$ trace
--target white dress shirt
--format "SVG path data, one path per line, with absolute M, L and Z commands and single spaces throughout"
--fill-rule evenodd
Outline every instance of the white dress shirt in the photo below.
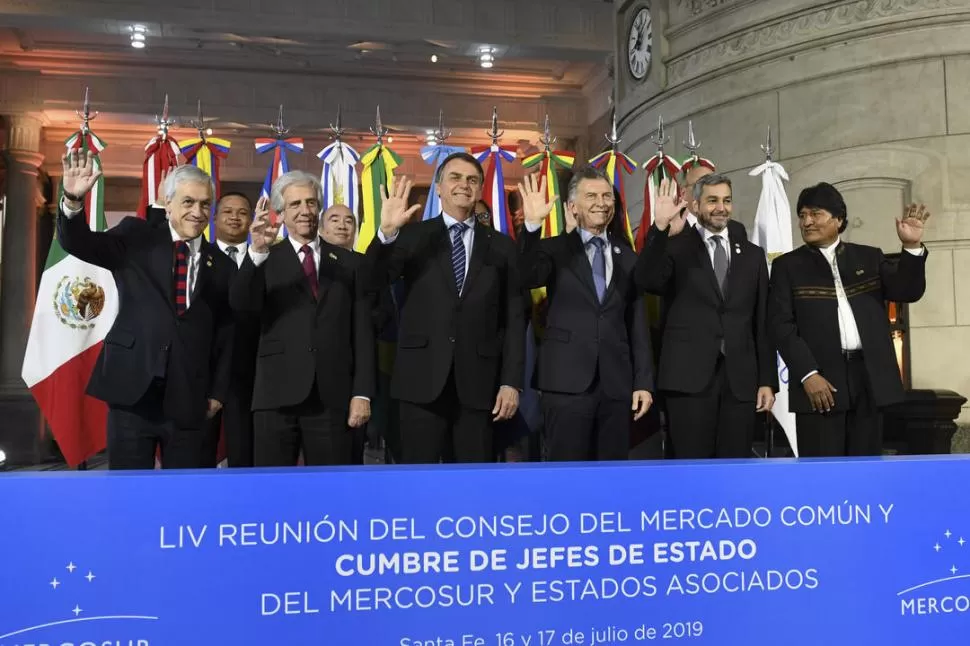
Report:
M 729 268 L 731 263 L 731 255 L 730 242 L 727 227 L 722 231 L 718 233 L 713 233 L 701 225 L 695 228 L 701 236 L 713 268 L 714 264 L 714 253 L 717 243 L 712 239 L 716 236 L 721 236 L 721 244 L 724 248 L 727 258 Z
M 695 227 L 698 221 L 696 216 L 691 212 L 687 209 L 685 209 L 686 215 L 685 213 L 685 218 L 687 226 L 691 227 Z
M 861 338 L 854 315 L 844 289 L 837 261 L 836 252 L 841 240 L 837 239 L 834 243 L 827 247 L 819 247 L 820 251 L 832 270 L 836 294 L 839 323 L 841 350 L 846 351 L 862 350 Z M 917 256 L 922 256 L 923 248 L 918 249 L 905 249 L 905 251 Z M 802 379 L 802 383 L 811 376 L 818 373 L 816 369 L 805 375 Z
M 216 244 L 220 250 L 236 262 L 237 268 L 241 266 L 248 249 L 248 244 L 245 242 L 237 244 L 230 244 L 217 239 Z M 231 246 L 235 247 L 237 251 L 234 258 L 227 253 L 227 249 Z
M 318 275 L 319 273 L 321 248 L 320 250 L 320 239 L 317 237 L 307 244 L 310 248 L 313 255 L 315 270 Z M 250 246 L 248 252 L 255 266 L 260 266 L 266 259 L 269 255 L 269 252 L 257 252 Z M 290 237 L 285 238 L 293 247 L 301 264 L 304 260 L 304 253 L 301 251 L 304 245 Z
M 577 228 L 584 246 L 586 255 L 592 269 L 595 255 L 595 247 L 590 242 L 595 236 L 604 241 L 603 249 L 605 260 L 605 272 L 606 286 L 610 285 L 613 273 L 613 261 L 612 246 L 605 232 L 598 235 L 581 228 Z
M 189 247 L 189 254 L 187 260 L 187 281 L 186 310 L 191 306 L 192 296 L 197 280 L 201 258 L 202 236 L 199 236 L 191 240 L 186 241 Z M 68 207 L 66 198 L 62 198 L 61 209 L 69 220 L 81 212 L 84 208 L 75 210 Z M 181 239 L 180 235 L 176 232 L 169 221 L 168 224 L 173 243 Z

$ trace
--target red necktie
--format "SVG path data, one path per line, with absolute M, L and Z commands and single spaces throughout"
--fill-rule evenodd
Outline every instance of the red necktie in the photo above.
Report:
M 313 252 L 309 245 L 304 245 L 300 250 L 303 254 L 302 266 L 305 278 L 310 289 L 314 299 L 316 300 L 318 296 L 318 282 L 316 269 L 313 256 Z
M 175 270 L 174 274 L 175 288 L 175 304 L 177 315 L 181 316 L 187 310 L 187 291 L 188 253 L 189 249 L 186 241 L 179 241 L 175 242 Z

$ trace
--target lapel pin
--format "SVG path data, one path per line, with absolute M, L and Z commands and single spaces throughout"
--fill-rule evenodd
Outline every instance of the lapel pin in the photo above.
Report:
M 614 246 L 613 249 L 614 254 L 615 254 L 619 255 L 621 252 L 620 248 L 618 246 Z
M 860 275 L 864 274 L 864 270 L 862 269 L 860 269 L 856 271 L 856 275 Z
M 212 257 L 208 255 L 207 254 L 206 261 L 206 265 L 209 267 L 213 266 L 212 265 Z
M 740 254 L 741 252 L 741 248 L 739 244 L 735 244 L 735 252 L 736 254 Z
M 329 258 L 333 260 L 337 260 L 337 256 L 333 253 L 331 252 L 329 253 L 328 254 Z

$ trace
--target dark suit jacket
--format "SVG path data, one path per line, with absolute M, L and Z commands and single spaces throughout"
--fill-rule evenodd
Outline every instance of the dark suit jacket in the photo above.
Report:
M 230 388 L 233 395 L 251 401 L 255 376 L 257 348 L 260 334 L 260 321 L 258 316 L 251 313 L 233 312 L 234 324 Z M 214 255 L 221 255 L 228 258 L 215 241 L 205 244 Z M 233 278 L 238 272 L 238 267 L 230 260 Z M 246 410 L 251 407 L 247 403 Z
M 524 312 L 515 245 L 512 239 L 477 223 L 462 295 L 458 294 L 451 262 L 451 241 L 441 216 L 436 218 L 405 225 L 394 242 L 384 245 L 376 236 L 365 254 L 373 279 L 371 290 L 375 296 L 401 277 L 408 295 L 400 313 L 398 344 L 391 386 L 391 397 L 415 403 L 431 403 L 440 395 L 453 369 L 459 399 L 463 405 L 475 409 L 492 409 L 500 385 L 522 388 L 524 368 Z
M 112 271 L 119 294 L 120 308 L 116 321 L 107 336 L 88 385 L 88 394 L 115 406 L 132 406 L 140 400 L 156 377 L 165 377 L 163 407 L 167 417 L 183 427 L 201 427 L 205 421 L 209 397 L 225 403 L 230 376 L 233 329 L 228 294 L 233 268 L 228 258 L 214 253 L 204 244 L 194 291 L 190 298 L 190 308 L 181 316 L 177 316 L 174 307 L 174 247 L 169 227 L 155 227 L 138 218 L 128 217 L 111 230 L 101 233 L 91 232 L 82 213 L 70 219 L 60 213 L 57 219 L 58 237 L 65 250 L 82 260 Z
M 248 254 L 239 270 L 231 290 L 231 301 L 234 311 L 260 316 L 260 331 L 252 410 L 273 410 L 302 403 L 307 399 L 315 382 L 324 407 L 347 410 L 352 396 L 374 397 L 375 379 L 375 342 L 371 305 L 365 294 L 358 255 L 330 244 L 321 239 L 318 275 L 318 300 L 314 299 L 306 282 L 299 257 L 288 239 L 271 247 L 268 258 L 257 268 Z
M 834 411 L 847 410 L 848 402 L 834 279 L 829 263 L 817 248 L 805 245 L 779 257 L 772 262 L 769 322 L 772 337 L 788 368 L 790 412 L 811 413 L 813 409 L 800 381 L 815 369 L 836 388 Z M 890 334 L 886 301 L 915 302 L 924 294 L 926 249 L 920 257 L 903 250 L 897 264 L 887 260 L 879 248 L 841 241 L 835 251 L 839 272 L 860 335 L 866 368 L 876 405 L 880 407 L 902 401 L 904 394 L 895 353 Z
M 709 255 L 700 233 L 689 226 L 672 238 L 652 225 L 636 268 L 636 280 L 641 289 L 663 297 L 666 320 L 663 330 L 658 383 L 661 390 L 689 393 L 700 393 L 712 379 L 723 338 L 725 353 L 725 364 L 732 393 L 739 401 L 755 401 L 758 388 L 767 387 L 777 390 L 776 354 L 769 340 L 766 324 L 768 277 L 764 251 L 728 228 L 730 265 L 725 294 L 721 295 Z
M 538 349 L 537 364 L 533 382 L 537 390 L 573 394 L 586 393 L 598 373 L 603 392 L 610 398 L 628 400 L 634 390 L 654 390 L 651 350 L 643 297 L 632 279 L 637 256 L 628 246 L 611 243 L 604 251 L 613 255 L 613 272 L 603 303 L 599 304 L 594 285 L 592 271 L 578 228 L 570 233 L 541 240 L 541 231 L 523 232 L 519 238 L 523 282 L 530 288 L 546 287 L 547 299 L 546 325 Z

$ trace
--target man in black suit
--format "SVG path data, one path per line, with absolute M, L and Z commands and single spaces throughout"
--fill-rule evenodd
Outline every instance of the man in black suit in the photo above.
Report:
M 211 179 L 196 167 L 184 166 L 168 174 L 164 187 L 168 226 L 152 226 L 144 220 L 128 217 L 108 232 L 91 232 L 83 216 L 83 199 L 102 173 L 94 165 L 93 155 L 74 151 L 64 157 L 63 199 L 57 221 L 58 238 L 65 250 L 82 260 L 112 270 L 118 289 L 120 307 L 116 320 L 106 337 L 88 386 L 88 394 L 108 403 L 107 438 L 110 469 L 151 469 L 160 446 L 162 468 L 193 468 L 213 466 L 207 455 L 207 421 L 221 409 L 229 387 L 231 361 L 232 319 L 227 296 L 233 268 L 229 260 L 205 247 L 201 234 L 208 222 L 213 189 Z
M 693 195 L 697 208 L 698 226 L 688 227 L 683 212 L 685 202 L 677 197 L 677 185 L 664 179 L 658 195 L 655 219 L 636 267 L 636 279 L 641 288 L 664 298 L 666 319 L 662 334 L 658 386 L 665 396 L 673 456 L 679 458 L 750 458 L 757 412 L 770 411 L 777 388 L 776 356 L 767 336 L 766 319 L 768 276 L 764 253 L 745 238 L 736 237 L 728 228 L 732 210 L 731 180 L 719 174 L 710 174 L 697 180 Z
M 322 200 L 322 187 L 315 177 L 303 171 L 289 171 L 275 180 L 269 202 L 264 196 L 258 201 L 251 231 L 252 244 L 232 286 L 230 298 L 234 311 L 259 316 L 261 325 L 253 399 L 254 421 L 254 461 L 256 466 L 295 466 L 302 447 L 306 465 L 351 464 L 353 453 L 353 430 L 365 424 L 370 416 L 370 399 L 374 390 L 374 332 L 369 301 L 364 295 L 358 255 L 325 242 L 317 232 Z M 273 245 L 283 222 L 287 228 L 287 238 Z M 282 220 L 270 222 L 269 205 Z
M 614 194 L 612 185 L 602 171 L 589 167 L 575 173 L 569 184 L 567 207 L 578 225 L 572 232 L 541 240 L 541 226 L 555 204 L 547 201 L 544 177 L 537 187 L 534 174 L 518 187 L 524 199 L 525 229 L 519 239 L 523 280 L 527 288 L 547 288 L 546 325 L 539 344 L 534 383 L 541 394 L 544 423 L 544 451 L 547 461 L 620 460 L 628 458 L 631 422 L 644 416 L 652 403 L 653 371 L 644 300 L 632 277 L 637 260 L 634 250 L 607 234 L 607 228 L 614 215 Z
M 212 419 L 211 437 L 216 441 L 211 454 L 215 456 L 220 429 L 224 434 L 226 460 L 229 467 L 253 467 L 253 428 L 252 397 L 255 377 L 256 349 L 259 337 L 259 322 L 257 317 L 234 313 L 234 336 L 231 377 L 227 400 L 219 414 Z M 252 202 L 243 193 L 229 192 L 221 196 L 216 206 L 214 218 L 215 240 L 210 242 L 212 249 L 226 256 L 233 262 L 234 272 L 241 266 L 247 253 L 249 232 L 253 217 Z
M 432 219 L 405 225 L 409 218 L 421 205 L 406 207 L 411 185 L 410 181 L 396 181 L 390 195 L 384 194 L 379 232 L 366 252 L 372 269 L 374 295 L 401 278 L 407 295 L 400 312 L 398 339 L 390 395 L 399 400 L 403 463 L 432 463 L 440 461 L 481 462 L 493 461 L 493 421 L 509 420 L 517 409 L 524 368 L 524 312 L 515 245 L 510 238 L 476 222 L 473 209 L 482 192 L 483 170 L 475 158 L 461 152 L 445 158 L 435 177 L 443 213 Z
M 925 289 L 925 265 L 927 253 L 921 242 L 925 222 L 929 215 L 922 206 L 911 205 L 902 219 L 896 221 L 897 233 L 904 250 L 897 263 L 887 260 L 879 248 L 841 241 L 839 235 L 846 229 L 847 213 L 843 198 L 835 187 L 824 183 L 802 190 L 797 203 L 798 219 L 804 245 L 775 259 L 772 264 L 769 316 L 770 331 L 790 374 L 789 410 L 796 414 L 797 443 L 800 456 L 880 455 L 882 451 L 881 409 L 905 398 L 889 328 L 886 301 L 913 303 L 921 298 Z

